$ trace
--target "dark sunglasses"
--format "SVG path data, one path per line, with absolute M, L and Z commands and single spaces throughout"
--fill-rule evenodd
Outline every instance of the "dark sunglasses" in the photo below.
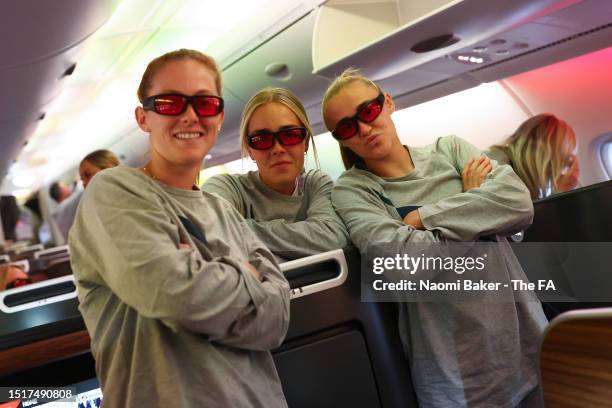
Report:
M 222 112 L 224 107 L 224 102 L 222 98 L 218 96 L 208 95 L 198 95 L 188 96 L 180 94 L 161 94 L 148 97 L 142 103 L 144 109 L 153 111 L 161 115 L 169 115 L 174 116 L 179 115 L 185 112 L 189 103 L 192 106 L 199 117 L 210 117 L 215 116 Z
M 276 139 L 282 146 L 292 146 L 298 144 L 304 140 L 308 133 L 307 129 L 302 127 L 291 127 L 282 129 L 276 132 L 265 130 L 258 131 L 252 134 L 247 136 L 247 143 L 249 147 L 258 150 L 266 150 L 272 148 Z
M 370 123 L 378 117 L 382 111 L 385 99 L 384 95 L 381 91 L 376 98 L 363 103 L 354 116 L 341 119 L 331 133 L 338 140 L 346 140 L 351 138 L 358 133 L 358 121 L 365 123 Z

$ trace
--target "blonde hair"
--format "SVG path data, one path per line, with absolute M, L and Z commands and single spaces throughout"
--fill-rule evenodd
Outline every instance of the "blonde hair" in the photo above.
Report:
M 197 50 L 185 49 L 179 49 L 162 55 L 152 60 L 148 65 L 143 75 L 137 91 L 138 98 L 141 103 L 149 96 L 148 92 L 152 86 L 153 79 L 158 71 L 169 62 L 191 59 L 201 63 L 209 69 L 210 69 L 214 77 L 216 89 L 219 96 L 221 96 L 221 91 L 222 87 L 220 70 L 217 64 L 213 58 Z
M 81 160 L 80 164 L 83 164 L 84 162 L 88 162 L 92 164 L 96 167 L 101 169 L 105 169 L 118 166 L 120 163 L 119 159 L 110 151 L 105 149 L 101 149 L 92 152 L 87 155 Z
M 339 94 L 342 89 L 356 81 L 360 82 L 374 89 L 378 92 L 382 92 L 381 88 L 375 82 L 364 76 L 355 68 L 349 67 L 338 76 L 333 81 L 326 90 L 321 104 L 322 114 L 326 127 L 331 132 L 333 124 L 328 123 L 326 114 L 329 102 L 332 98 Z M 344 166 L 347 170 L 352 167 L 357 163 L 363 163 L 363 159 L 347 147 L 340 146 L 340 151 Z
M 243 111 L 240 128 L 240 141 L 242 157 L 246 157 L 248 153 L 247 147 L 248 125 L 251 118 L 255 110 L 259 107 L 268 103 L 273 102 L 279 103 L 285 106 L 293 112 L 297 117 L 302 125 L 307 129 L 309 144 L 312 145 L 316 168 L 320 167 L 312 130 L 305 108 L 298 98 L 290 91 L 286 89 L 277 87 L 266 87 L 259 91 L 249 99 Z
M 516 131 L 501 144 L 492 146 L 492 149 L 499 149 L 509 157 L 511 164 L 517 174 L 527 186 L 531 194 L 532 199 L 537 199 L 546 196 L 550 186 L 554 191 L 558 191 L 557 181 L 563 170 L 568 164 L 569 159 L 576 147 L 576 138 L 573 129 L 564 121 L 551 114 L 544 113 L 532 117 L 521 124 Z

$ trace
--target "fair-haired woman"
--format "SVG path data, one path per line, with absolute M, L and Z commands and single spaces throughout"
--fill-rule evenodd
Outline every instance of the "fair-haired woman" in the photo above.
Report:
M 220 73 L 213 59 L 197 51 L 180 49 L 155 58 L 147 67 L 138 90 L 141 105 L 134 110 L 138 126 L 150 135 L 151 159 L 143 168 L 116 167 L 104 171 L 94 177 L 85 192 L 70 237 L 71 262 L 78 288 L 81 311 L 92 340 L 92 348 L 106 406 L 153 407 L 182 406 L 287 407 L 269 350 L 281 344 L 288 326 L 289 310 L 289 288 L 272 255 L 250 230 L 240 215 L 219 198 L 199 191 L 194 185 L 203 159 L 213 146 L 223 119 Z
M 93 176 L 102 170 L 118 166 L 120 163 L 118 159 L 113 152 L 105 149 L 100 149 L 87 154 L 81 161 L 79 167 L 79 174 L 83 184 L 85 189 Z
M 531 196 L 533 200 L 543 198 L 553 193 L 571 190 L 578 185 L 580 169 L 576 154 L 576 136 L 571 126 L 561 119 L 552 114 L 544 113 L 533 116 L 522 123 L 513 134 L 500 144 L 491 147 L 487 155 L 502 164 L 510 164 L 529 189 Z
M 287 89 L 267 87 L 256 93 L 247 103 L 243 112 L 240 135 L 243 156 L 249 155 L 257 164 L 258 170 L 246 174 L 222 175 L 215 176 L 205 182 L 202 190 L 217 194 L 229 201 L 245 218 L 252 229 L 274 254 L 285 259 L 292 259 L 347 246 L 347 231 L 331 205 L 330 195 L 333 184 L 331 178 L 318 170 L 304 171 L 305 154 L 309 148 L 313 149 L 316 161 L 317 157 L 312 133 L 305 109 L 296 96 Z
M 453 246 L 452 241 L 474 241 L 486 237 L 497 242 L 496 257 L 505 269 L 495 275 L 512 279 L 526 279 L 504 236 L 525 228 L 532 221 L 533 207 L 527 190 L 509 166 L 494 166 L 482 182 L 466 186 L 462 174 L 481 153 L 471 145 L 456 137 L 439 138 L 432 145 L 417 148 L 402 145 L 391 117 L 395 107 L 392 97 L 372 81 L 353 70 L 347 70 L 330 85 L 323 99 L 322 108 L 325 124 L 340 144 L 346 170 L 340 177 L 332 193 L 332 202 L 347 226 L 351 239 L 365 256 L 382 247 L 389 253 L 408 253 L 416 247 L 444 248 Z M 400 333 L 410 363 L 413 381 L 420 407 L 461 407 L 484 406 L 508 407 L 538 405 L 536 358 L 541 333 L 546 321 L 539 302 L 505 303 L 501 300 L 485 304 L 472 301 L 422 302 L 400 302 Z M 503 295 L 515 296 L 504 291 Z

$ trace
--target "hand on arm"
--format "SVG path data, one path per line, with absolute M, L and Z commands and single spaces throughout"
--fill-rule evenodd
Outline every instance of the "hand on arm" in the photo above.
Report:
M 470 159 L 463 169 L 461 175 L 463 190 L 465 192 L 473 188 L 477 188 L 481 186 L 485 179 L 492 169 L 492 165 L 490 160 L 486 155 L 482 155 L 476 159 Z
M 421 220 L 420 213 L 419 215 L 418 209 L 417 209 L 408 213 L 404 218 L 404 223 L 413 227 L 418 230 L 425 230 L 425 228 Z
M 494 234 L 509 235 L 525 229 L 531 223 L 533 216 L 533 204 L 528 190 L 509 165 L 498 165 L 494 164 L 490 172 L 483 180 L 479 188 L 474 188 L 445 197 L 435 203 L 424 205 L 419 208 L 421 219 L 427 230 L 437 230 L 443 237 L 454 240 L 467 241 Z M 436 150 L 452 163 L 457 172 L 469 165 L 470 158 L 481 157 L 481 152 L 469 143 L 457 137 L 448 137 L 437 140 Z

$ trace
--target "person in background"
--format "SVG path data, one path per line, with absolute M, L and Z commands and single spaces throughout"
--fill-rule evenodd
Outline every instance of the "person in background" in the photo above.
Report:
M 79 175 L 83 184 L 83 188 L 86 188 L 93 176 L 102 170 L 118 166 L 120 163 L 118 158 L 109 150 L 102 149 L 91 152 L 83 158 L 79 165 Z M 59 205 L 54 213 L 55 220 L 58 228 L 66 240 L 73 222 L 83 191 L 82 189 L 78 189 Z
M 532 117 L 521 124 L 513 134 L 500 144 L 492 146 L 485 154 L 503 164 L 510 164 L 516 173 L 529 189 L 532 200 L 540 199 L 554 193 L 569 191 L 578 185 L 580 171 L 579 164 L 576 154 L 576 137 L 572 127 L 563 120 L 551 114 L 543 113 Z
M 68 198 L 72 194 L 72 190 L 62 181 L 52 183 L 49 189 L 49 194 L 53 200 L 57 202 L 58 204 L 62 202 Z
M 13 242 L 17 241 L 16 227 L 20 216 L 20 211 L 15 196 L 10 195 L 0 196 L 0 217 L 2 222 L 2 226 L 4 234 L 4 238 L 9 244 Z
M 444 137 L 425 147 L 411 147 L 402 145 L 391 117 L 395 107 L 392 97 L 369 79 L 350 69 L 334 80 L 325 93 L 322 104 L 322 112 L 326 126 L 339 142 L 346 170 L 339 178 L 332 192 L 332 203 L 347 226 L 351 239 L 364 257 L 381 248 L 391 254 L 410 253 L 414 247 L 450 248 L 453 241 L 492 240 L 493 258 L 500 260 L 491 273 L 509 283 L 510 279 L 527 280 L 505 237 L 531 224 L 533 209 L 528 190 L 509 166 L 495 165 L 481 182 L 462 175 L 476 163 L 478 169 L 484 161 L 480 151 L 468 143 L 454 136 Z M 536 298 L 510 290 L 494 295 L 507 297 L 488 303 L 468 300 L 430 301 L 410 301 L 410 295 L 399 304 L 399 328 L 420 407 L 541 407 L 538 384 L 537 359 L 540 337 L 547 321 Z M 513 302 L 516 295 L 525 301 Z
M 273 253 L 284 259 L 293 259 L 348 246 L 348 235 L 344 225 L 334 210 L 330 198 L 333 182 L 330 177 L 319 170 L 304 171 L 305 154 L 311 148 L 318 165 L 316 150 L 308 117 L 302 104 L 294 94 L 287 89 L 268 87 L 257 92 L 246 104 L 241 121 L 240 137 L 243 156 L 248 155 L 256 162 L 258 170 L 243 174 L 226 174 L 214 176 L 204 183 L 203 190 L 211 193 L 215 193 L 227 200 L 243 215 L 251 228 Z
M 4 290 L 8 288 L 19 286 L 31 282 L 28 276 L 21 267 L 16 265 L 10 264 L 2 264 L 0 267 L 0 291 Z
M 113 152 L 104 149 L 100 149 L 90 153 L 83 158 L 79 165 L 79 175 L 82 181 L 84 189 L 86 188 L 93 176 L 102 170 L 118 166 L 120 162 Z
M 289 286 L 272 254 L 251 231 L 238 212 L 217 196 L 201 192 L 195 185 L 202 161 L 214 145 L 224 117 L 220 71 L 212 58 L 198 51 L 182 49 L 162 55 L 148 64 L 138 89 L 139 105 L 135 111 L 137 125 L 149 135 L 151 147 L 150 161 L 139 169 L 121 166 L 105 170 L 93 177 L 82 198 L 69 239 L 71 262 L 77 286 L 81 312 L 91 337 L 91 349 L 104 396 L 104 405 L 111 407 L 287 407 L 270 351 L 281 344 L 288 329 L 289 317 Z

